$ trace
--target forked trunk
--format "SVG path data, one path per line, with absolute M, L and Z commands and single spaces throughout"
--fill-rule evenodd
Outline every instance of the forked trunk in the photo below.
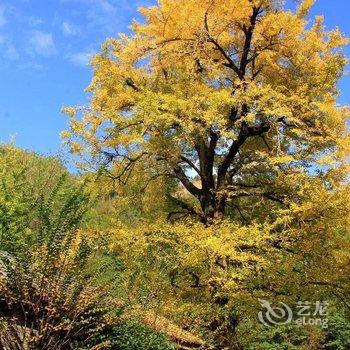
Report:
M 219 198 L 213 193 L 207 193 L 200 198 L 201 207 L 204 215 L 203 222 L 208 226 L 214 223 L 215 222 L 222 220 L 224 216 L 226 204 L 226 198 L 221 197 Z

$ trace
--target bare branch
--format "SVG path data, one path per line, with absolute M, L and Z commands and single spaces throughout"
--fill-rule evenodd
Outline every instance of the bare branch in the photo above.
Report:
M 232 69 L 233 69 L 240 79 L 242 79 L 242 78 L 240 70 L 230 56 L 220 44 L 210 35 L 210 31 L 208 21 L 208 16 L 210 8 L 211 7 L 209 7 L 205 14 L 204 21 L 205 30 L 206 30 L 208 37 L 209 43 L 210 41 L 223 56 L 225 58 L 226 62 L 224 65 Z
M 139 87 L 137 86 L 131 78 L 127 78 L 125 82 L 127 86 L 131 87 L 134 90 L 138 92 L 140 91 Z
M 205 219 L 203 215 L 201 213 L 197 212 L 195 208 L 183 200 L 180 200 L 182 199 L 169 195 L 170 199 L 172 200 L 179 206 L 190 214 L 198 217 L 202 221 Z

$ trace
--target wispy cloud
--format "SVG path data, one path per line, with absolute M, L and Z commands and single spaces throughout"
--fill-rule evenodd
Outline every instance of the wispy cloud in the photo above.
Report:
M 98 4 L 102 9 L 103 10 L 107 12 L 112 12 L 116 11 L 116 6 L 113 5 L 113 4 L 106 0 L 95 0 L 94 2 Z
M 80 26 L 67 22 L 63 22 L 61 27 L 62 31 L 65 36 L 73 36 L 78 35 L 81 33 L 81 29 Z
M 0 6 L 0 27 L 3 27 L 7 22 L 6 18 L 5 17 L 5 9 L 1 4 Z
M 90 3 L 90 5 L 86 15 L 89 22 L 88 25 L 91 28 L 98 28 L 107 34 L 115 33 L 119 21 L 120 23 L 120 13 L 118 13 L 117 7 L 109 1 L 105 0 L 88 0 Z M 124 6 L 119 7 L 124 9 Z
M 18 51 L 14 45 L 11 39 L 7 35 L 1 34 L 0 35 L 1 56 L 7 60 L 14 61 L 18 60 L 20 57 Z
M 5 52 L 4 56 L 8 59 L 14 61 L 18 60 L 20 57 L 20 56 L 16 48 L 11 44 L 9 44 Z
M 26 70 L 33 71 L 31 70 L 37 71 L 41 71 L 45 70 L 45 67 L 42 65 L 35 62 L 28 61 L 30 62 L 21 63 L 17 65 L 17 68 L 21 70 Z
M 32 16 L 26 16 L 28 17 L 23 17 L 23 19 L 29 26 L 34 27 L 38 27 L 38 26 L 43 24 L 44 22 L 44 20 L 38 17 Z
M 77 66 L 84 67 L 88 66 L 89 63 L 94 54 L 92 51 L 87 51 L 83 52 L 79 52 L 72 54 L 68 56 L 68 60 L 73 64 Z
M 103 33 L 105 36 L 116 35 L 120 32 L 121 23 L 124 28 L 125 22 L 125 17 L 132 12 L 140 5 L 149 0 L 135 0 L 131 1 L 127 0 L 61 0 L 62 3 L 74 3 L 81 4 L 81 12 L 87 20 L 87 30 Z
M 50 56 L 54 55 L 58 52 L 57 51 L 53 38 L 52 34 L 37 30 L 35 30 L 31 32 L 31 36 L 29 40 L 29 42 L 30 46 L 34 53 L 44 56 Z

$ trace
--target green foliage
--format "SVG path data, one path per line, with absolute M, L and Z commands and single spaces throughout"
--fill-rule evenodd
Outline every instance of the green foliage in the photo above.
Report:
M 57 214 L 56 224 L 51 223 L 52 228 L 61 225 L 62 231 L 72 224 L 63 220 L 64 212 L 63 202 L 66 202 L 65 206 L 77 206 L 82 197 L 77 194 L 73 195 L 74 191 L 78 189 L 72 178 L 59 160 L 53 157 L 42 157 L 35 154 L 10 146 L 0 146 L 0 248 L 17 255 L 21 252 L 25 253 L 31 245 L 35 235 L 46 236 L 42 230 L 47 230 L 48 220 L 52 220 L 53 211 Z M 71 198 L 72 203 L 66 200 L 67 196 Z
M 254 333 L 255 337 L 251 337 L 251 335 L 246 334 L 242 339 L 243 344 L 245 349 L 250 350 L 298 350 L 302 349 L 307 345 L 308 341 L 308 333 L 306 327 L 295 325 L 276 325 L 276 326 L 269 328 L 259 326 Z
M 165 336 L 156 333 L 146 325 L 130 321 L 123 321 L 109 328 L 109 330 L 104 334 L 104 338 L 110 342 L 110 349 L 127 350 L 174 350 L 175 346 L 168 341 Z
M 329 317 L 328 322 L 328 328 L 325 333 L 324 349 L 328 350 L 345 350 L 350 349 L 350 321 L 343 316 L 339 314 L 334 314 Z
M 6 170 L 0 174 L 0 180 L 3 184 L 0 194 L 1 211 L 0 222 L 0 325 L 1 329 L 0 344 L 10 350 L 25 349 L 72 349 L 73 342 L 90 337 L 105 324 L 107 315 L 113 301 L 109 296 L 107 288 L 102 288 L 97 285 L 95 276 L 88 275 L 86 268 L 94 251 L 94 247 L 79 229 L 84 214 L 89 208 L 89 197 L 81 186 L 71 180 L 66 172 L 56 173 L 54 177 L 47 177 L 50 183 L 40 181 L 42 174 L 37 173 L 38 178 L 32 178 L 29 174 L 35 174 L 38 169 L 28 167 L 30 159 L 35 161 L 32 165 L 45 164 L 47 169 L 53 170 L 51 160 L 27 154 L 14 148 L 7 148 L 0 159 Z
M 294 324 L 282 325 L 275 325 L 268 328 L 258 324 L 250 318 L 245 320 L 238 328 L 238 336 L 244 349 L 247 350 L 334 350 L 346 350 L 350 348 L 350 323 L 348 318 L 342 314 L 332 309 L 327 317 L 328 323 L 328 328 L 321 328 L 317 326 L 306 326 Z

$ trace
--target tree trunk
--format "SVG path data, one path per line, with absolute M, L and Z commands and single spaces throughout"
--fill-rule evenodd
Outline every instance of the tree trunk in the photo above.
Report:
M 226 203 L 226 198 L 222 196 L 218 197 L 212 190 L 208 191 L 200 196 L 200 202 L 204 217 L 204 222 L 206 225 L 210 225 L 215 222 L 223 219 L 225 211 Z

